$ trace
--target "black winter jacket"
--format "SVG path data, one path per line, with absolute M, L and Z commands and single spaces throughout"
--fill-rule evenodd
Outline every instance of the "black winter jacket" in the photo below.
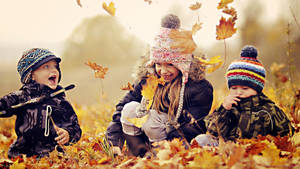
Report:
M 168 133 L 167 138 L 169 140 L 183 136 L 189 141 L 190 141 L 199 134 L 202 134 L 206 132 L 205 124 L 203 120 L 205 116 L 209 113 L 212 104 L 213 98 L 213 88 L 211 84 L 204 78 L 204 70 L 196 59 L 192 63 L 190 72 L 189 73 L 189 80 L 185 86 L 185 90 L 183 107 L 183 111 L 180 116 L 178 120 L 181 126 L 178 130 L 174 130 Z M 142 77 L 134 87 L 134 90 L 127 93 L 123 99 L 116 105 L 116 110 L 113 115 L 112 120 L 109 125 L 107 129 L 107 136 L 109 141 L 113 146 L 117 146 L 122 147 L 124 142 L 124 137 L 120 120 L 122 110 L 124 105 L 132 101 L 140 102 L 142 98 L 141 92 L 142 88 L 142 84 L 146 83 L 146 78 Z M 191 116 L 197 121 L 194 123 L 190 124 Z
M 28 101 L 30 99 L 42 96 L 49 96 L 53 92 L 63 89 L 59 85 L 55 91 L 46 86 L 35 82 L 23 85 L 19 91 L 13 92 L 5 96 L 0 99 L 0 117 L 10 117 L 16 114 L 15 131 L 18 139 L 11 145 L 8 154 L 10 158 L 25 154 L 28 156 L 36 155 L 41 157 L 54 150 L 54 149 L 57 144 L 54 139 L 57 135 L 53 125 L 49 117 L 49 113 L 54 121 L 55 125 L 68 131 L 70 138 L 70 142 L 74 143 L 80 140 L 81 134 L 81 129 L 79 125 L 77 117 L 70 103 L 65 98 L 64 93 L 38 103 L 30 104 L 14 109 L 9 109 L 11 106 Z

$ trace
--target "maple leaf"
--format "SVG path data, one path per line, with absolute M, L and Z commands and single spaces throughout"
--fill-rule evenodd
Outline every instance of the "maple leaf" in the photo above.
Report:
M 197 56 L 193 56 L 196 58 L 202 63 L 200 64 L 209 65 L 206 69 L 207 74 L 208 73 L 211 73 L 215 71 L 220 68 L 223 63 L 223 60 L 220 59 L 220 56 L 215 56 L 213 57 L 209 60 L 205 60 L 200 57 Z
M 82 7 L 81 0 L 76 0 L 78 6 Z
M 193 39 L 192 35 L 192 31 L 188 31 L 172 30 L 169 35 L 169 36 L 173 41 L 172 45 L 171 43 L 171 48 L 173 49 L 177 49 L 181 52 L 185 54 L 187 54 L 191 53 L 196 49 L 196 45 Z
M 95 78 L 99 78 L 104 79 L 104 77 L 108 70 L 108 68 L 104 67 L 101 66 L 95 63 L 89 61 L 86 63 L 84 63 L 95 71 Z
M 103 9 L 105 9 L 110 15 L 115 16 L 115 13 L 116 9 L 113 2 L 110 2 L 108 6 L 104 1 L 102 5 Z
M 149 114 L 146 115 L 140 118 L 127 118 L 128 121 L 133 124 L 137 127 L 141 128 L 146 121 L 147 121 Z
M 227 21 L 223 16 L 220 21 L 219 25 L 216 26 L 216 32 L 217 36 L 216 39 L 219 40 L 223 40 L 230 37 L 235 33 L 236 33 L 237 28 L 236 30 L 236 28 L 234 28 L 235 24 L 232 20 L 232 18 L 229 18 Z
M 158 79 L 155 75 L 151 74 L 153 75 L 149 75 L 147 79 L 145 84 L 143 86 L 142 84 L 142 89 L 141 93 L 143 97 L 144 96 L 148 101 L 149 99 L 149 102 L 147 106 L 147 110 L 149 110 L 150 106 L 151 106 L 153 101 L 153 97 L 155 93 L 156 89 L 158 86 L 158 84 L 160 84 L 164 85 L 164 81 L 163 78 Z
M 202 27 L 202 23 L 197 24 L 199 23 L 195 23 L 192 28 L 192 34 L 195 35 Z
M 198 2 L 196 2 L 196 3 L 189 6 L 190 9 L 193 10 L 199 10 L 197 9 L 201 8 L 202 4 Z
M 235 8 L 231 7 L 232 8 L 227 8 L 226 6 L 225 10 L 224 8 L 222 12 L 227 14 L 230 15 L 231 15 L 232 20 L 234 23 L 237 19 L 237 10 L 236 12 Z
M 227 5 L 233 2 L 233 0 L 221 0 L 219 3 L 217 8 L 220 9 L 227 7 Z
M 121 86 L 121 90 L 129 90 L 130 91 L 134 90 L 133 86 L 128 82 L 127 87 L 126 85 L 122 87 Z

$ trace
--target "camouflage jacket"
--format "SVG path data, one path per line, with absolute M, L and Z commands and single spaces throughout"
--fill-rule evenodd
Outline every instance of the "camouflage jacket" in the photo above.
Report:
M 247 98 L 243 99 L 238 103 L 238 106 L 233 106 L 231 110 L 226 110 L 222 105 L 216 110 L 205 118 L 205 122 L 209 133 L 217 137 L 220 136 L 224 138 L 224 140 L 234 140 L 237 138 L 250 138 L 255 137 L 259 135 L 270 135 L 275 136 L 279 135 L 282 136 L 287 135 L 294 132 L 294 128 L 292 127 L 290 122 L 284 112 L 280 109 L 266 96 L 262 92 L 257 95 Z
M 28 156 L 38 155 L 36 156 L 43 156 L 54 150 L 57 144 L 54 139 L 57 135 L 49 116 L 51 116 L 55 124 L 59 127 L 68 131 L 71 143 L 77 142 L 81 136 L 81 129 L 79 125 L 77 117 L 70 103 L 65 98 L 64 93 L 38 103 L 30 104 L 14 109 L 10 109 L 10 107 L 37 97 L 50 95 L 53 92 L 63 88 L 59 85 L 55 91 L 46 86 L 34 82 L 32 83 L 26 84 L 18 91 L 13 92 L 5 96 L 0 99 L 0 117 L 10 117 L 16 114 L 15 131 L 18 139 L 11 145 L 8 154 L 9 158 L 18 156 L 21 154 L 25 154 Z

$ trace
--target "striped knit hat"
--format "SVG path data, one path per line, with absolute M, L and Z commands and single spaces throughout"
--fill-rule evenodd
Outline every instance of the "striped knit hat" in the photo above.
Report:
M 38 68 L 43 64 L 49 61 L 55 59 L 58 65 L 58 67 L 57 68 L 59 72 L 59 82 L 61 78 L 61 71 L 60 73 L 59 63 L 61 60 L 59 57 L 55 56 L 56 55 L 47 49 L 39 48 L 33 48 L 24 52 L 21 58 L 18 63 L 17 68 L 18 71 L 21 77 L 21 82 L 24 84 L 29 83 L 31 80 L 31 73 Z
M 257 91 L 257 92 L 261 92 L 263 90 L 264 86 L 266 73 L 264 68 L 262 64 L 257 59 L 257 49 L 253 46 L 245 46 L 242 50 L 240 60 L 235 61 L 230 64 L 227 70 L 226 76 L 228 83 L 228 87 L 230 88 L 231 86 L 238 85 L 247 86 Z

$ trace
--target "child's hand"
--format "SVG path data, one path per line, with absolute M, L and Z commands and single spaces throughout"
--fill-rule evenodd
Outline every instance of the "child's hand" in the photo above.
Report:
M 240 100 L 237 95 L 230 95 L 226 96 L 222 105 L 226 110 L 230 110 L 231 109 L 233 104 L 236 105 L 238 105 L 238 103 Z
M 58 137 L 55 138 L 55 140 L 56 140 L 58 144 L 63 145 L 69 142 L 69 138 L 70 139 L 68 131 L 65 130 L 65 129 L 57 127 L 56 125 L 55 128 L 55 129 L 57 133 Z

